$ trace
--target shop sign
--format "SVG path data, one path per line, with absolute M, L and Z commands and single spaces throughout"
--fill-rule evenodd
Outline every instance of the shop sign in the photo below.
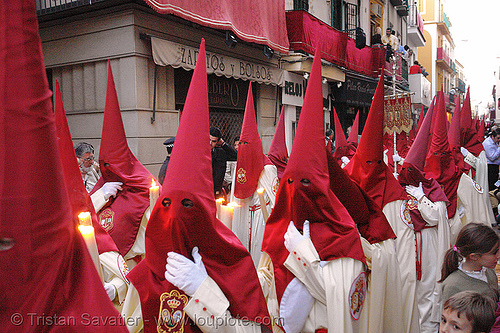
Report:
M 259 64 L 207 51 L 206 53 L 207 69 L 208 74 L 215 74 L 219 76 L 231 77 L 239 79 L 255 81 L 261 83 L 283 86 L 283 70 L 266 64 Z M 198 55 L 199 49 L 165 40 L 151 37 L 154 62 L 158 65 L 163 66 L 169 65 L 176 68 L 181 67 L 188 70 L 194 69 Z

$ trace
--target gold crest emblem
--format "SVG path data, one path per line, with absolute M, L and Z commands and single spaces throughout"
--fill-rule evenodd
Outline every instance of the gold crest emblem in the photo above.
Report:
M 272 188 L 275 196 L 277 194 L 279 187 L 280 182 L 278 178 L 276 177 L 273 182 L 273 185 Z
M 408 200 L 406 205 L 409 210 L 413 210 L 418 209 L 418 200 L 414 197 L 408 194 Z
M 159 315 L 157 323 L 157 333 L 166 333 L 177 332 L 182 333 L 184 329 L 184 323 L 185 313 L 183 309 L 188 302 L 188 297 L 183 294 L 181 295 L 178 290 L 173 290 L 170 292 L 163 293 L 160 297 L 160 306 Z
M 101 225 L 105 230 L 107 232 L 109 232 L 113 227 L 113 222 L 114 212 L 110 209 L 112 208 L 107 208 L 103 210 L 101 214 L 99 214 L 99 221 Z
M 355 320 L 358 320 L 360 316 L 364 303 L 366 296 L 366 286 L 367 280 L 365 272 L 361 272 L 354 280 L 350 290 L 349 297 L 349 304 L 351 317 Z
M 237 171 L 237 176 L 236 174 L 237 181 L 238 183 L 243 184 L 247 182 L 246 172 L 247 171 L 242 168 L 239 168 Z

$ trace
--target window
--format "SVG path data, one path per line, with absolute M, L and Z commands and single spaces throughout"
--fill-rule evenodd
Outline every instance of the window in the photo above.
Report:
M 301 10 L 308 11 L 309 7 L 308 0 L 294 0 L 293 5 L 294 3 L 294 10 Z

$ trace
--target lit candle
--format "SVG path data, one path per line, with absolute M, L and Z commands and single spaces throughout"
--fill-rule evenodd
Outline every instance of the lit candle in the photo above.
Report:
M 221 208 L 220 221 L 224 224 L 230 229 L 232 229 L 232 222 L 234 210 L 234 208 L 236 204 L 232 202 L 227 205 L 221 205 Z
M 80 222 L 79 229 L 85 241 L 87 248 L 95 266 L 101 280 L 103 282 L 103 277 L 99 257 L 99 255 L 95 238 L 94 229 L 92 223 L 91 216 L 89 212 L 81 212 L 78 216 Z
M 153 178 L 152 182 L 152 186 L 149 189 L 150 207 L 151 211 L 152 210 L 159 196 L 159 187 L 155 182 Z
M 224 199 L 222 198 L 220 198 L 216 200 L 216 209 L 217 207 L 216 216 L 219 220 L 221 216 L 221 207 L 224 201 Z
M 259 188 L 257 191 L 261 207 L 262 212 L 264 219 L 264 223 L 266 222 L 269 216 L 264 196 L 265 189 L 263 188 Z

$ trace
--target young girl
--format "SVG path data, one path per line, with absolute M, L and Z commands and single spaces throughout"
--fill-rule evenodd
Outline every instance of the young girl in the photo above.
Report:
M 462 291 L 469 290 L 475 291 L 489 296 L 497 303 L 499 299 L 498 294 L 498 280 L 494 269 L 500 256 L 499 245 L 499 238 L 496 232 L 490 227 L 483 224 L 473 223 L 469 223 L 462 228 L 457 238 L 455 245 L 445 253 L 440 283 L 442 281 L 442 293 L 441 300 L 443 303 L 449 298 L 455 294 Z

